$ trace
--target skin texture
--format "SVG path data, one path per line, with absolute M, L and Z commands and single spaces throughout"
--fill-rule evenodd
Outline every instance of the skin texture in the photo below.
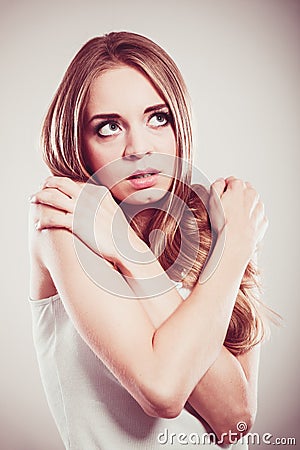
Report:
M 236 431 L 236 423 L 242 419 L 251 428 L 256 409 L 259 346 L 236 358 L 222 346 L 240 283 L 247 265 L 266 230 L 267 223 L 262 202 L 251 185 L 233 177 L 215 182 L 209 195 L 220 200 L 225 213 L 225 224 L 216 220 L 216 230 L 220 237 L 226 232 L 226 244 L 219 266 L 206 283 L 196 285 L 184 303 L 175 288 L 151 300 L 135 302 L 122 300 L 94 285 L 83 272 L 74 250 L 72 233 L 85 245 L 90 246 L 83 220 L 74 231 L 72 224 L 75 206 L 81 186 L 68 179 L 49 177 L 43 189 L 32 198 L 31 219 L 31 254 L 32 260 L 31 297 L 38 299 L 59 292 L 66 308 L 84 340 L 104 362 L 149 415 L 165 417 L 177 416 L 187 400 L 208 423 L 218 436 L 230 430 Z M 117 160 L 123 163 L 118 166 L 117 177 L 125 178 L 128 162 L 137 167 L 146 158 L 166 152 L 171 155 L 175 154 L 175 143 L 173 131 L 170 125 L 153 129 L 145 110 L 161 101 L 151 84 L 142 76 L 131 68 L 122 68 L 107 72 L 95 82 L 85 116 L 85 146 L 88 164 L 96 171 Z M 129 196 L 138 204 L 156 201 L 160 198 L 155 190 L 132 192 L 132 186 L 126 181 L 114 185 L 108 177 L 106 187 L 100 186 L 107 198 L 95 220 L 95 231 L 98 246 L 91 254 L 91 263 L 96 265 L 127 293 L 136 290 L 142 278 L 167 277 L 160 265 L 144 242 L 139 239 L 121 215 L 120 229 L 129 232 L 132 244 L 153 261 L 146 264 L 132 263 L 116 252 L 110 239 L 112 222 L 118 208 L 114 198 L 122 202 Z M 122 118 L 119 129 L 104 141 L 87 124 L 93 115 L 104 113 L 118 113 Z M 101 101 L 105 91 L 104 86 L 119 94 L 115 100 L 126 90 L 126 95 L 120 104 Z M 170 179 L 161 176 L 159 196 L 169 188 Z M 136 86 L 141 82 L 141 93 L 135 97 Z M 126 88 L 119 92 L 118 87 L 123 81 Z M 147 97 L 140 103 L 140 96 L 147 91 Z M 121 273 L 114 271 L 110 263 L 118 267 Z M 110 185 L 116 186 L 109 193 L 107 189 Z M 65 273 L 64 267 L 73 268 Z M 135 83 L 129 81 L 136 76 Z M 125 279 L 121 274 L 131 277 Z M 131 350 L 135 346 L 134 356 Z M 89 201 L 86 206 L 88 214 Z
M 99 182 L 107 187 L 117 200 L 137 204 L 151 203 L 161 199 L 170 186 L 172 180 L 169 167 L 171 158 L 156 158 L 162 154 L 173 157 L 176 155 L 176 146 L 174 132 L 167 118 L 170 111 L 163 100 L 145 77 L 135 69 L 125 66 L 121 67 L 105 72 L 92 83 L 90 94 L 84 117 L 84 152 L 88 166 L 96 175 Z M 159 170 L 161 173 L 154 189 L 136 190 L 126 178 L 136 170 L 142 170 L 149 167 Z M 119 117 L 107 119 L 108 114 L 113 114 Z

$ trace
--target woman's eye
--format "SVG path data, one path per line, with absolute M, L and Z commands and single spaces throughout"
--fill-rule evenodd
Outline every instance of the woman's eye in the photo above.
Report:
M 155 113 L 155 114 L 151 116 L 149 120 L 149 124 L 154 127 L 164 126 L 168 124 L 169 122 L 169 115 L 166 113 Z
M 99 135 L 103 137 L 110 136 L 111 136 L 118 133 L 120 129 L 120 128 L 117 123 L 112 122 L 108 122 L 110 123 L 103 124 L 99 126 L 98 127 L 97 131 Z

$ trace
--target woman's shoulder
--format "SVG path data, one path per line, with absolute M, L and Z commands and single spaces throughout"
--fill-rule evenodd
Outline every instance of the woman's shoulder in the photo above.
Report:
M 52 296 L 57 293 L 57 289 L 51 275 L 52 271 L 57 272 L 59 267 L 61 267 L 61 262 L 64 261 L 64 267 L 68 267 L 68 272 L 73 273 L 80 271 L 91 272 L 86 268 L 94 265 L 99 258 L 75 236 L 69 230 L 62 228 L 50 228 L 40 230 L 36 228 L 36 205 L 31 205 L 29 215 L 29 247 L 31 268 L 30 275 L 30 299 L 40 299 Z M 102 270 L 104 264 L 117 273 L 112 264 L 102 258 Z M 83 253 L 84 262 L 78 262 Z M 87 267 L 82 268 L 82 264 Z
M 29 212 L 29 221 L 28 225 L 29 235 L 29 243 L 30 269 L 30 288 L 29 297 L 33 300 L 37 300 L 55 295 L 57 291 L 50 274 L 46 266 L 44 258 L 44 254 L 47 249 L 46 247 L 51 243 L 49 238 L 51 234 L 49 230 L 40 231 L 36 229 L 35 210 L 36 206 L 31 204 Z
M 61 250 L 65 250 L 69 247 L 72 240 L 72 235 L 67 229 L 59 228 L 50 228 L 38 229 L 37 224 L 37 218 L 38 216 L 37 211 L 38 205 L 31 203 L 29 213 L 29 222 L 28 226 L 29 230 L 29 248 L 31 256 L 39 259 L 41 264 L 47 259 L 46 257 L 47 251 L 49 248 L 51 249 L 53 245 L 57 244 L 61 246 Z

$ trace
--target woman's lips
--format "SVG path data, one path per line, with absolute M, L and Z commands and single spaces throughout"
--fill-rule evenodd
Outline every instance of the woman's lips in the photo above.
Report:
M 137 170 L 135 171 L 129 176 L 126 178 L 130 179 L 134 177 L 134 178 L 140 175 L 153 175 L 159 173 L 159 170 L 158 170 L 154 168 L 149 167 L 141 170 Z
M 151 187 L 155 185 L 158 180 L 159 172 L 155 173 L 151 173 L 153 174 L 145 173 L 136 174 L 134 178 L 133 177 L 132 179 L 133 175 L 129 178 L 126 179 L 128 180 L 135 189 L 143 189 Z

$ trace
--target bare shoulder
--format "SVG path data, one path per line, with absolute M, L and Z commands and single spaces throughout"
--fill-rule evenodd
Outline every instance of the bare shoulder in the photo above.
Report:
M 29 244 L 30 266 L 30 290 L 29 295 L 32 300 L 36 300 L 46 298 L 57 293 L 57 291 L 50 274 L 43 260 L 43 248 L 45 245 L 45 235 L 41 232 L 36 230 L 34 223 L 34 206 L 30 206 L 29 217 Z
M 122 290 L 129 295 L 130 291 L 128 286 L 119 272 L 114 268 L 112 264 L 94 253 L 69 231 L 62 228 L 53 228 L 38 230 L 35 227 L 35 204 L 30 208 L 29 219 L 29 246 L 31 266 L 30 277 L 30 298 L 36 300 L 45 298 L 57 294 L 57 287 L 54 280 L 60 280 L 62 276 L 66 282 L 69 278 L 74 281 L 80 279 L 85 282 L 88 278 L 93 279 L 94 272 L 97 271 L 95 278 L 96 280 L 98 275 L 107 279 L 112 286 L 116 283 L 122 283 Z

